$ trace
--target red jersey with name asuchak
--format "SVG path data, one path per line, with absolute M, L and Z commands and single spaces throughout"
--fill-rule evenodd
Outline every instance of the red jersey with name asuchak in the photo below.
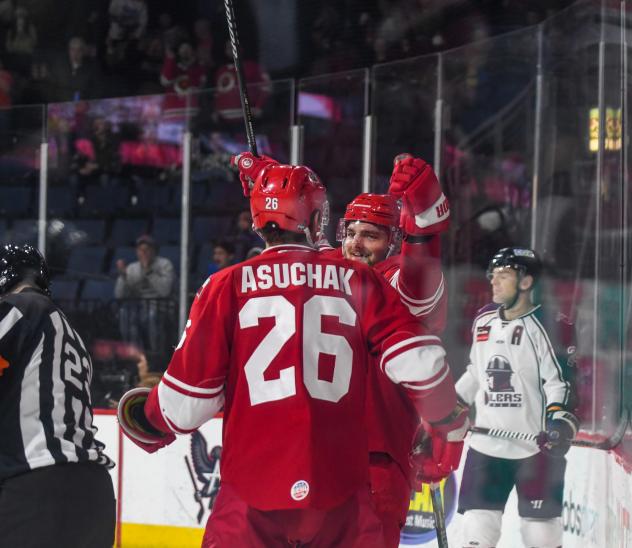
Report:
M 338 258 L 327 258 L 308 246 L 284 245 L 269 248 L 259 256 L 214 274 L 199 292 L 192 307 L 186 329 L 160 384 L 153 390 L 145 407 L 149 419 L 159 430 L 186 433 L 197 428 L 224 407 L 222 482 L 231 485 L 249 505 L 263 510 L 301 508 L 328 509 L 341 503 L 368 482 L 368 448 L 365 421 L 365 394 L 367 383 L 367 365 L 380 368 L 392 382 L 401 384 L 421 414 L 431 400 L 436 385 L 427 380 L 449 375 L 439 338 L 426 334 L 400 301 L 397 292 L 367 266 Z

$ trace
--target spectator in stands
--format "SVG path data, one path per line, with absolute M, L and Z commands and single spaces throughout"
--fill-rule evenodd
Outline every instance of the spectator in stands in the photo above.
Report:
M 236 232 L 230 237 L 234 241 L 235 257 L 238 262 L 244 260 L 249 250 L 255 247 L 264 247 L 264 244 L 260 237 L 255 233 L 252 227 L 252 218 L 250 210 L 245 210 L 239 213 L 237 220 Z
M 159 80 L 164 58 L 163 43 L 160 36 L 155 35 L 146 38 L 141 41 L 140 48 L 140 54 L 141 58 L 140 63 L 137 69 L 139 72 L 139 77 L 142 81 L 141 87 L 138 91 L 142 95 L 160 94 L 163 90 Z
M 160 353 L 166 350 L 164 333 L 167 317 L 170 312 L 170 303 L 166 301 L 174 295 L 176 277 L 174 267 L 170 260 L 158 255 L 158 247 L 154 239 L 148 235 L 141 235 L 136 241 L 136 252 L 138 260 L 127 265 L 123 259 L 117 259 L 116 264 L 118 275 L 114 291 L 116 299 L 126 299 L 120 310 L 120 328 L 124 339 L 135 344 L 149 352 Z
M 215 110 L 220 121 L 227 122 L 236 128 L 241 132 L 243 128 L 241 102 L 235 69 L 232 56 L 232 49 L 230 40 L 226 40 L 224 49 L 225 63 L 216 70 L 212 86 L 215 90 Z M 270 80 L 268 75 L 257 61 L 247 58 L 243 58 L 242 63 L 244 71 L 244 76 L 250 87 L 248 92 L 251 112 L 254 117 L 259 117 L 266 102 L 270 92 L 269 87 L 266 85 Z M 251 84 L 261 83 L 255 86 Z
M 121 161 L 119 153 L 119 144 L 112 132 L 110 122 L 102 117 L 97 117 L 94 121 L 92 127 L 92 134 L 88 140 L 80 139 L 76 144 L 77 151 L 73 160 L 74 176 L 79 178 L 78 184 L 82 187 L 89 182 L 98 182 L 103 186 L 114 185 L 121 168 Z
M 164 101 L 164 117 L 174 120 L 184 120 L 187 114 L 192 115 L 198 110 L 198 98 L 193 94 L 189 96 L 189 92 L 202 88 L 206 83 L 205 71 L 197 59 L 194 47 L 188 39 L 180 43 L 175 50 L 166 46 L 166 54 L 160 76 L 160 80 L 166 93 Z
M 210 21 L 206 19 L 197 19 L 194 24 L 194 33 L 195 37 L 197 58 L 200 64 L 207 70 L 211 68 L 213 64 L 212 52 L 213 40 Z
M 22 6 L 18 6 L 15 11 L 15 18 L 11 27 L 8 32 L 6 39 L 6 49 L 8 53 L 14 54 L 20 56 L 26 56 L 30 57 L 33 53 L 37 45 L 37 32 L 35 27 L 29 17 L 26 9 Z
M 165 48 L 171 48 L 172 50 L 176 48 L 179 42 L 186 38 L 186 33 L 184 29 L 174 24 L 172 15 L 168 12 L 164 12 L 159 15 L 158 22 L 159 27 L 158 31 Z
M 144 35 L 146 30 L 148 18 L 147 7 L 145 0 L 111 0 L 109 9 L 110 23 L 107 39 L 108 48 L 111 52 L 119 48 L 124 53 L 130 43 L 138 43 Z
M 68 57 L 51 70 L 52 80 L 51 84 L 54 89 L 54 98 L 59 102 L 84 100 L 98 97 L 102 83 L 99 71 L 94 63 L 86 57 L 85 41 L 79 37 L 72 37 L 68 43 Z
M 138 261 L 127 265 L 123 259 L 117 259 L 116 266 L 119 274 L 115 289 L 115 298 L 166 298 L 172 296 L 174 287 L 175 273 L 173 265 L 169 259 L 158 256 L 158 247 L 154 239 L 148 235 L 140 235 L 136 241 L 136 252 Z
M 217 242 L 214 248 L 213 258 L 213 262 L 216 272 L 233 264 L 235 256 L 235 246 L 231 242 L 224 240 Z
M 208 263 L 206 275 L 209 276 L 220 270 L 233 264 L 235 256 L 235 248 L 232 242 L 228 240 L 221 240 L 216 242 L 213 248 L 213 254 L 212 261 Z M 200 261 L 203 259 L 200 256 Z
M 158 384 L 162 376 L 162 373 L 150 369 L 146 355 L 144 353 L 140 353 L 137 364 L 138 378 L 138 387 L 147 387 L 152 388 Z
M 110 73 L 116 75 L 119 81 L 118 86 L 124 89 L 124 93 L 129 94 L 133 93 L 140 82 L 141 75 L 138 70 L 142 55 L 140 48 L 140 44 L 146 32 L 148 18 L 146 0 L 111 0 L 109 10 L 109 28 L 107 33 L 105 53 L 105 61 L 109 68 Z

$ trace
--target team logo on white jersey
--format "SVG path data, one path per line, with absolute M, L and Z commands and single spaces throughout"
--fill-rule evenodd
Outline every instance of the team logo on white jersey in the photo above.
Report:
M 510 363 L 504 356 L 498 355 L 494 355 L 489 361 L 486 368 L 488 389 L 485 393 L 485 404 L 490 407 L 520 407 L 522 403 L 522 394 L 516 392 L 511 382 L 513 373 Z
M 296 501 L 300 501 L 304 499 L 308 496 L 309 492 L 309 483 L 304 480 L 300 480 L 295 482 L 291 488 L 291 495 L 292 499 Z

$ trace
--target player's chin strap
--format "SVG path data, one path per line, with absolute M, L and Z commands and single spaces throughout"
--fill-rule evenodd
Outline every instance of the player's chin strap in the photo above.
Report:
M 517 302 L 519 298 L 521 291 L 518 287 L 517 289 L 514 297 L 509 305 L 501 305 L 502 310 L 510 310 Z
M 533 283 L 527 290 L 523 290 L 520 288 L 520 284 L 525 275 L 522 270 L 517 270 L 517 280 L 515 297 L 514 297 L 509 305 L 502 305 L 501 308 L 505 310 L 509 310 L 515 306 L 519 298 L 521 293 L 526 292 L 530 292 L 533 288 Z
M 303 231 L 306 237 L 306 239 L 308 243 L 311 247 L 316 247 L 309 228 L 304 226 Z
M 299 226 L 305 234 L 308 244 L 317 249 L 324 238 L 328 248 L 329 244 L 324 236 L 325 228 L 329 222 L 329 202 L 325 201 L 322 207 L 321 212 L 320 224 L 316 233 L 315 234 L 316 239 L 313 238 L 309 226 Z
M 397 253 L 399 249 L 398 249 L 402 241 L 402 234 L 401 230 L 397 228 L 398 229 L 392 229 L 391 231 L 387 254 L 386 253 L 385 259 L 386 259 L 393 255 Z

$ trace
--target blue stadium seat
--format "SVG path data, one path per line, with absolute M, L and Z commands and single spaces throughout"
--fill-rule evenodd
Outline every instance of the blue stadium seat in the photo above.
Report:
M 166 244 L 176 244 L 180 242 L 181 222 L 181 218 L 156 217 L 153 222 L 153 228 L 151 232 L 154 239 L 159 245 Z
M 241 184 L 237 181 L 229 181 L 222 179 L 217 179 L 210 182 L 206 203 L 212 209 L 232 208 L 233 210 L 244 209 L 248 209 L 248 201 L 244 198 Z
M 66 277 L 71 277 L 76 279 L 103 273 L 103 265 L 105 257 L 106 248 L 102 246 L 81 246 L 73 249 L 69 258 L 66 271 Z
M 7 243 L 8 243 L 9 235 L 8 223 L 6 219 L 2 218 L 0 218 L 0 244 Z
M 200 246 L 196 255 L 196 259 L 195 264 L 192 265 L 192 270 L 197 273 L 204 278 L 208 276 L 208 266 L 213 258 L 214 244 L 207 243 Z
M 81 293 L 81 299 L 86 300 L 99 300 L 106 301 L 114 298 L 114 292 L 115 280 L 111 279 L 104 280 L 88 279 L 84 283 Z
M 164 213 L 177 213 L 180 209 L 180 201 L 172 199 L 173 195 L 172 186 L 167 184 L 159 184 L 139 183 L 136 194 L 137 202 L 134 206 L 135 210 Z
M 73 217 L 75 213 L 75 209 L 77 205 L 76 193 L 74 189 L 70 187 L 53 186 L 55 187 L 49 187 L 47 197 L 47 209 L 49 218 L 58 217 L 62 218 L 69 217 Z
M 82 216 L 103 215 L 110 215 L 124 210 L 128 208 L 130 204 L 130 192 L 128 188 L 123 186 L 118 186 L 115 188 L 102 187 L 101 185 L 88 185 L 85 189 L 83 200 L 79 204 L 78 211 Z
M 194 206 L 197 205 L 206 203 L 207 193 L 208 195 L 208 190 L 206 182 L 194 182 L 191 187 L 191 202 Z
M 32 198 L 32 188 L 23 186 L 0 186 L 0 215 L 11 217 L 24 217 L 35 212 L 33 207 L 34 201 Z
M 120 219 L 115 219 L 112 226 L 111 234 L 109 239 L 111 245 L 119 246 L 122 245 L 132 245 L 140 235 L 146 233 L 147 229 L 147 220 L 142 218 L 124 218 Z
M 75 301 L 77 297 L 79 282 L 78 280 L 56 278 L 51 283 L 51 291 L 53 299 L 64 301 Z
M 24 244 L 37 245 L 38 235 L 38 221 L 34 219 L 20 219 L 13 221 L 9 236 L 10 242 L 16 244 Z
M 190 289 L 193 291 L 200 287 L 203 282 L 207 279 L 209 275 L 213 273 L 210 269 L 213 258 L 214 245 L 210 243 L 207 243 L 200 246 L 195 256 L 195 259 L 192 265 L 190 279 L 189 277 Z
M 218 240 L 225 238 L 229 231 L 233 221 L 233 217 L 209 216 L 195 217 L 192 222 L 191 234 L 193 243 L 198 244 L 202 244 Z
M 83 244 L 90 245 L 103 244 L 105 240 L 105 221 L 102 219 L 79 219 L 72 222 L 77 233 L 76 235 L 78 240 Z
M 167 245 L 165 246 L 160 246 L 159 250 L 158 255 L 166 258 L 171 260 L 177 275 L 179 275 L 180 263 L 181 265 L 180 256 L 180 245 Z

